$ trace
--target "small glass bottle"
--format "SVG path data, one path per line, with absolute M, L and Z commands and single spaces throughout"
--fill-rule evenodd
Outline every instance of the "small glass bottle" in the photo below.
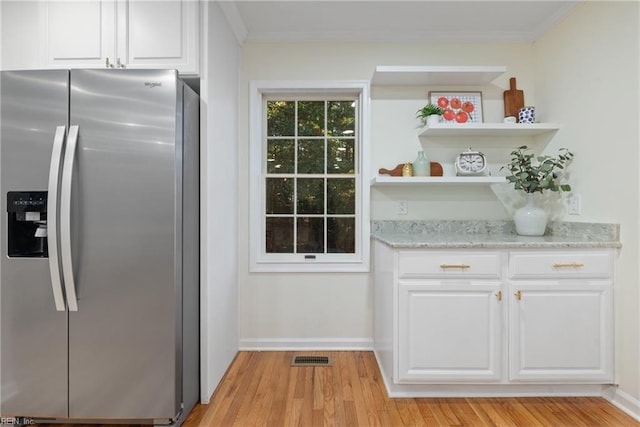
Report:
M 414 176 L 430 176 L 430 162 L 426 159 L 422 150 L 418 151 L 418 155 L 416 159 L 413 163 L 413 172 Z

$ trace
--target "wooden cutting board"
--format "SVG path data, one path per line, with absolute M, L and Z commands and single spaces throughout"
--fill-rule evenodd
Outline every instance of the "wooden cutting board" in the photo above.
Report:
M 516 117 L 516 120 L 518 120 L 518 113 L 519 109 L 524 107 L 524 94 L 522 90 L 516 89 L 516 78 L 512 77 L 510 80 L 510 89 L 504 92 L 504 105 L 505 117 L 512 116 Z
M 398 164 L 394 169 L 390 169 L 380 168 L 378 171 L 379 174 L 386 174 L 399 177 L 402 176 L 402 171 L 404 164 Z M 441 164 L 436 162 L 430 162 L 430 176 L 443 176 L 443 168 Z

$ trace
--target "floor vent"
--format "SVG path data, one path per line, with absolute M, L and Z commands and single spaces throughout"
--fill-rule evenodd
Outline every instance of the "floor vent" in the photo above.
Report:
M 331 366 L 332 364 L 331 358 L 328 356 L 299 356 L 301 355 L 292 357 L 291 366 Z

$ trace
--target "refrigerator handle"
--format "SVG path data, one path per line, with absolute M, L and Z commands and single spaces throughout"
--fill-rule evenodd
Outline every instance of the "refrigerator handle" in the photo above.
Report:
M 70 126 L 65 150 L 61 183 L 60 206 L 60 243 L 63 275 L 68 307 L 69 311 L 78 311 L 76 292 L 73 271 L 71 244 L 71 192 L 73 172 L 78 133 L 78 125 Z
M 47 242 L 49 257 L 49 265 L 52 288 L 56 310 L 59 311 L 66 311 L 62 289 L 61 274 L 59 265 L 58 246 L 58 217 L 57 213 L 58 197 L 58 186 L 66 126 L 58 126 L 55 133 L 49 173 L 47 207 Z

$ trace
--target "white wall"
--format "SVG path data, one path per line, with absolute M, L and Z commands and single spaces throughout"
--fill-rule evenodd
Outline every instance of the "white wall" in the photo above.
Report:
M 533 46 L 529 44 L 387 44 L 374 43 L 255 43 L 243 45 L 240 90 L 240 142 L 239 146 L 240 194 L 248 194 L 248 85 L 251 80 L 369 80 L 376 65 L 506 65 L 509 71 L 497 80 L 495 85 L 475 89 L 483 90 L 487 121 L 501 121 L 503 116 L 502 97 L 510 76 L 519 76 L 519 87 L 526 91 L 527 102 L 533 102 Z M 367 274 L 284 274 L 248 272 L 249 234 L 249 198 L 244 196 L 240 198 L 239 265 L 241 348 L 308 346 L 328 348 L 363 347 L 371 344 L 373 330 L 371 277 Z M 459 188 L 442 189 L 398 190 L 373 190 L 371 197 L 371 218 L 443 218 L 460 217 L 505 218 L 507 213 L 489 188 Z M 427 88 L 394 91 L 372 88 L 371 170 L 393 166 L 402 161 L 413 161 L 420 147 L 416 134 L 415 111 L 426 102 Z M 400 217 L 395 214 L 395 201 L 400 198 L 409 200 L 409 216 Z M 485 149 L 497 150 L 485 141 Z M 425 147 L 428 155 L 434 147 Z M 466 146 L 458 146 L 461 152 Z
M 202 295 L 201 338 L 202 351 L 201 370 L 201 402 L 207 403 L 238 350 L 237 256 L 238 202 L 237 138 L 240 47 L 217 2 L 202 2 L 204 20 L 202 68 L 201 73 L 201 125 L 202 187 L 201 191 L 202 223 L 202 268 L 201 289 Z
M 535 44 L 536 61 L 535 85 L 538 104 L 564 126 L 552 143 L 554 147 L 568 146 L 577 154 L 571 169 L 571 182 L 575 191 L 581 195 L 583 214 L 577 220 L 583 221 L 620 223 L 622 248 L 619 256 L 615 289 L 616 358 L 616 381 L 624 392 L 640 402 L 640 287 L 639 260 L 640 176 L 638 172 L 640 133 L 639 129 L 640 59 L 640 5 L 636 2 L 585 2 L 577 7 L 563 22 Z

